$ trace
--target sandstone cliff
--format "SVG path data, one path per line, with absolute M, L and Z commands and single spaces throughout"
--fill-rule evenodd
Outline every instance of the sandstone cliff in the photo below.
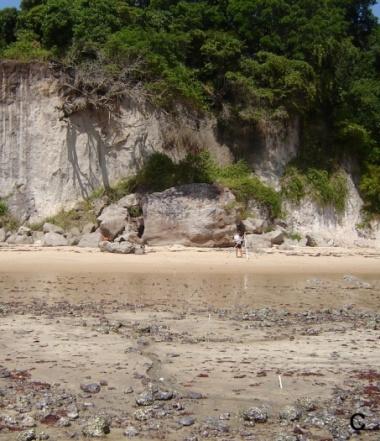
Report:
M 220 163 L 232 162 L 235 151 L 243 152 L 255 172 L 266 181 L 278 189 L 279 179 L 286 165 L 298 152 L 298 133 L 297 120 L 290 124 L 287 130 L 279 131 L 272 127 L 264 127 L 256 138 L 229 139 L 219 132 L 215 121 L 211 118 L 205 118 L 200 122 L 188 116 L 176 120 L 130 97 L 123 98 L 115 111 L 111 112 L 103 109 L 85 108 L 65 117 L 62 111 L 64 99 L 61 92 L 64 79 L 57 71 L 41 64 L 28 64 L 0 62 L 0 197 L 5 198 L 12 213 L 23 221 L 33 222 L 54 214 L 61 209 L 71 208 L 79 199 L 88 197 L 93 191 L 101 187 L 110 185 L 123 178 L 133 175 L 147 156 L 156 151 L 163 151 L 174 159 L 181 159 L 190 150 L 196 148 L 207 148 Z M 288 222 L 291 230 L 307 234 L 318 234 L 325 243 L 338 244 L 357 244 L 363 235 L 379 243 L 380 235 L 376 226 L 372 236 L 358 231 L 357 225 L 361 220 L 362 202 L 350 176 L 348 176 L 350 191 L 346 212 L 339 216 L 332 210 L 322 210 L 310 201 L 305 201 L 299 208 L 287 204 Z M 173 236 L 173 241 L 180 240 Z

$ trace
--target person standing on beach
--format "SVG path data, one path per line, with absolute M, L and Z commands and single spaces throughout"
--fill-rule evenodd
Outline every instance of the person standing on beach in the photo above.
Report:
M 237 259 L 239 257 L 243 258 L 242 248 L 244 240 L 244 239 L 241 232 L 239 231 L 235 234 L 234 238 L 236 255 Z

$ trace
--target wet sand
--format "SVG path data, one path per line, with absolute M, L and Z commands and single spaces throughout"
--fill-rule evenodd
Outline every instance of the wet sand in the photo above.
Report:
M 322 256 L 331 250 L 306 250 L 310 255 L 271 254 L 240 260 L 229 251 L 177 251 L 159 250 L 143 256 L 114 256 L 86 250 L 19 249 L 0 250 L 0 441 L 14 441 L 26 428 L 25 415 L 34 419 L 37 434 L 47 432 L 52 440 L 82 439 L 82 429 L 91 417 L 105 415 L 111 423 L 110 441 L 128 439 L 122 433 L 132 425 L 137 432 L 136 440 L 225 440 L 290 441 L 351 439 L 350 416 L 358 410 L 373 414 L 366 419 L 380 420 L 380 256 L 370 251 L 332 250 L 335 256 Z M 167 401 L 157 399 L 145 406 L 137 405 L 136 399 L 142 391 L 170 391 L 174 396 Z M 243 412 L 254 406 L 267 410 L 269 420 L 263 423 L 243 420 Z M 297 407 L 301 413 L 293 420 L 278 417 L 288 405 Z M 79 385 L 98 382 L 99 393 L 85 393 Z M 369 431 L 360 433 L 360 440 L 379 440 L 379 431 Z M 192 426 L 182 426 L 178 421 L 185 417 L 194 418 Z M 315 404 L 307 409 L 301 405 L 307 399 Z M 79 416 L 68 417 L 74 405 Z M 62 427 L 61 417 L 70 425 Z M 1 375 L 4 368 L 10 375 Z

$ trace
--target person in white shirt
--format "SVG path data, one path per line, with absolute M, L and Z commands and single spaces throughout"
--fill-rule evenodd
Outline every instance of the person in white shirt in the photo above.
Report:
M 243 245 L 244 239 L 240 232 L 237 232 L 234 236 L 234 240 L 236 253 L 236 257 L 243 257 L 242 249 Z

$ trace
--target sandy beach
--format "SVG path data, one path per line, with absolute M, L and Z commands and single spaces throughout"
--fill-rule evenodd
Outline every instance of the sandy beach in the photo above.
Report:
M 245 273 L 273 275 L 282 274 L 327 274 L 344 273 L 367 274 L 380 274 L 380 250 L 368 249 L 316 248 L 301 248 L 290 251 L 283 251 L 275 250 L 260 254 L 250 253 L 249 259 L 236 257 L 233 249 L 212 249 L 173 247 L 162 247 L 150 248 L 145 255 L 123 255 L 103 253 L 95 249 L 81 249 L 77 247 L 45 248 L 21 246 L 0 248 L 0 272 L 34 272 L 45 271 L 68 273 L 109 273 L 164 273 L 168 272 L 195 273 Z
M 22 246 L 0 248 L 0 441 L 19 441 L 33 432 L 37 438 L 56 441 L 83 440 L 101 435 L 110 441 L 120 441 L 124 439 L 183 441 L 219 440 L 292 441 L 378 440 L 378 431 L 360 432 L 359 439 L 350 425 L 351 414 L 359 412 L 366 414 L 366 424 L 379 428 L 380 404 L 380 253 L 373 250 L 315 249 L 274 250 L 245 259 L 236 259 L 233 250 L 186 249 L 178 247 L 149 249 L 146 255 L 112 255 L 89 249 L 67 248 L 48 249 Z

